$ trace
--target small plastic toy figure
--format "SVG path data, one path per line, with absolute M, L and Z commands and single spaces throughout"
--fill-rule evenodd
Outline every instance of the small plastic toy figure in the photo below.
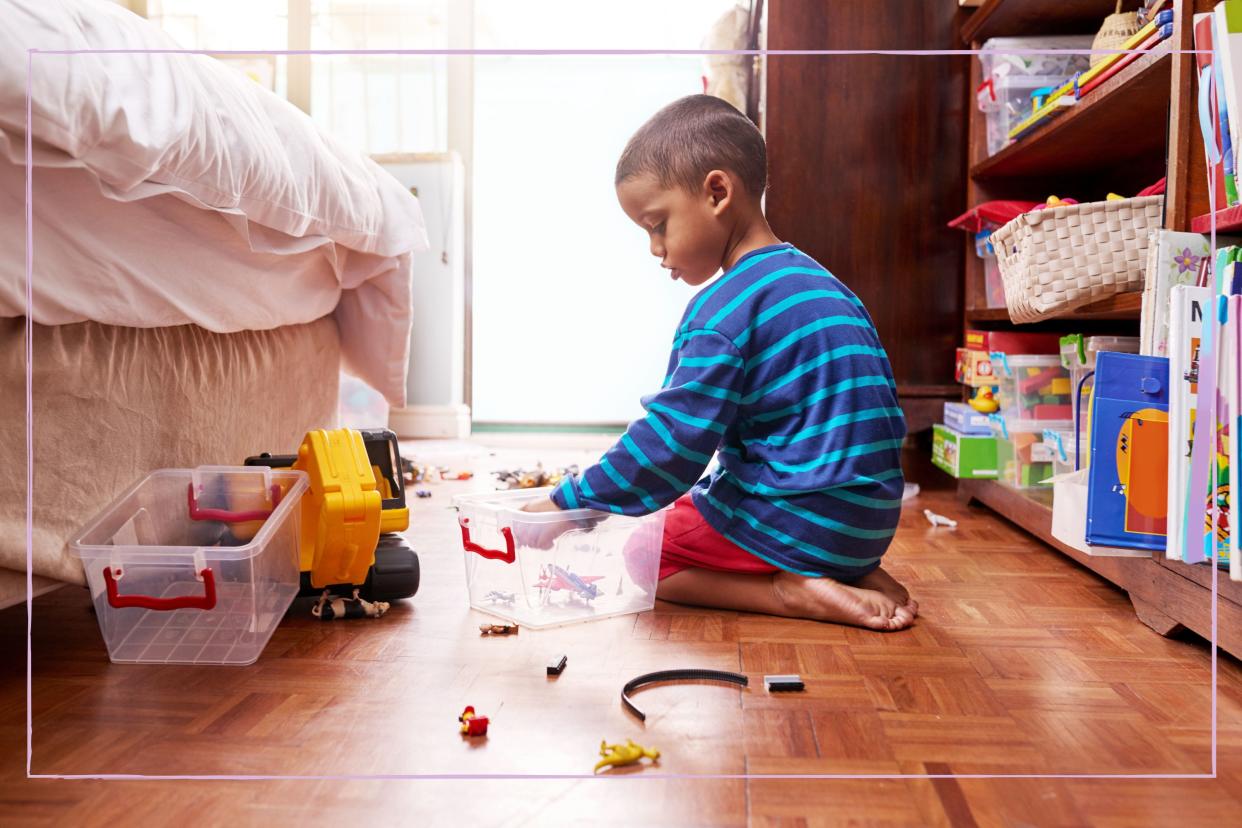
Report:
M 315 618 L 325 621 L 370 617 L 377 618 L 383 616 L 390 607 L 390 603 L 381 601 L 370 602 L 359 597 L 359 590 L 355 589 L 351 598 L 336 596 L 326 589 L 312 608 L 312 614 Z
M 481 635 L 505 635 L 516 634 L 518 630 L 518 626 L 509 624 L 479 624 Z
M 977 389 L 975 394 L 972 398 L 968 400 L 968 405 L 975 410 L 983 414 L 993 413 L 999 409 L 999 403 L 995 398 L 994 393 L 992 388 L 988 386 L 982 386 Z
M 484 596 L 484 600 L 494 603 L 501 603 L 510 604 L 514 603 L 516 598 L 515 593 L 511 592 L 505 592 L 497 590 L 491 590 Z
M 956 528 L 957 521 L 933 512 L 929 509 L 924 509 L 924 515 L 933 527 L 944 526 L 951 528 Z
M 609 766 L 613 767 L 633 764 L 638 762 L 644 757 L 650 758 L 654 763 L 658 763 L 660 752 L 656 749 L 647 749 L 627 739 L 627 743 L 623 745 L 618 744 L 608 745 L 605 739 L 601 741 L 600 754 L 603 758 L 594 766 L 594 771 L 598 772 L 602 767 Z
M 425 489 L 419 489 L 415 491 L 415 495 L 419 498 L 428 498 L 432 496 L 432 491 Z
M 477 715 L 474 706 L 467 706 L 457 720 L 462 723 L 461 730 L 462 734 L 470 737 L 479 736 L 486 736 L 490 718 Z

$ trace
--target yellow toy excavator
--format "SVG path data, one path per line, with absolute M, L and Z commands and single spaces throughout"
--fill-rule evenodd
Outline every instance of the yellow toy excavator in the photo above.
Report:
M 408 528 L 409 516 L 401 473 L 401 461 L 396 434 L 387 429 L 309 431 L 295 455 L 273 455 L 266 453 L 245 459 L 248 466 L 291 467 L 308 473 L 310 488 L 303 500 L 300 550 L 301 594 L 319 596 L 325 589 L 349 596 L 356 590 L 367 601 L 387 601 L 414 596 L 419 586 L 419 559 L 400 534 Z

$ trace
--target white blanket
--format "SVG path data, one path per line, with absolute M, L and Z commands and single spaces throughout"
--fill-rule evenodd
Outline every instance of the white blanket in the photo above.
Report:
M 307 115 L 210 56 L 180 54 L 34 54 L 31 75 L 35 224 L 34 320 L 48 326 L 88 320 L 132 327 L 157 327 L 191 323 L 216 332 L 271 329 L 336 313 L 345 365 L 400 406 L 404 401 L 410 315 L 410 252 L 427 247 L 423 218 L 416 199 L 375 163 L 322 134 Z M 12 241 L 15 222 L 23 226 L 24 177 L 28 49 L 178 49 L 157 27 L 106 0 L 0 0 L 0 164 L 17 165 L 1 170 L 0 237 Z M 0 317 L 25 314 L 23 248 L 7 246 L 0 256 Z

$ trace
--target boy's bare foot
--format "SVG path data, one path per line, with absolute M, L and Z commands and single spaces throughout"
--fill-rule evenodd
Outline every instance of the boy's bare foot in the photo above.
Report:
M 893 631 L 907 628 L 914 620 L 915 611 L 875 588 L 849 586 L 827 578 L 810 578 L 780 571 L 772 576 L 773 590 L 784 605 L 791 610 L 788 614 L 823 621 L 842 623 L 880 631 Z
M 881 592 L 892 600 L 899 606 L 905 606 L 917 617 L 918 603 L 911 599 L 907 589 L 881 568 L 877 568 L 867 575 L 853 582 L 852 586 L 865 589 L 871 589 Z

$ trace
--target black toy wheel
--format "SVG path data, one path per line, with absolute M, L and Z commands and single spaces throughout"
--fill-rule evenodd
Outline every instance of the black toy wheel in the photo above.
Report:
M 359 594 L 368 601 L 390 601 L 411 597 L 417 592 L 420 580 L 419 557 L 400 534 L 387 533 L 380 536 L 375 553 L 375 561 Z

